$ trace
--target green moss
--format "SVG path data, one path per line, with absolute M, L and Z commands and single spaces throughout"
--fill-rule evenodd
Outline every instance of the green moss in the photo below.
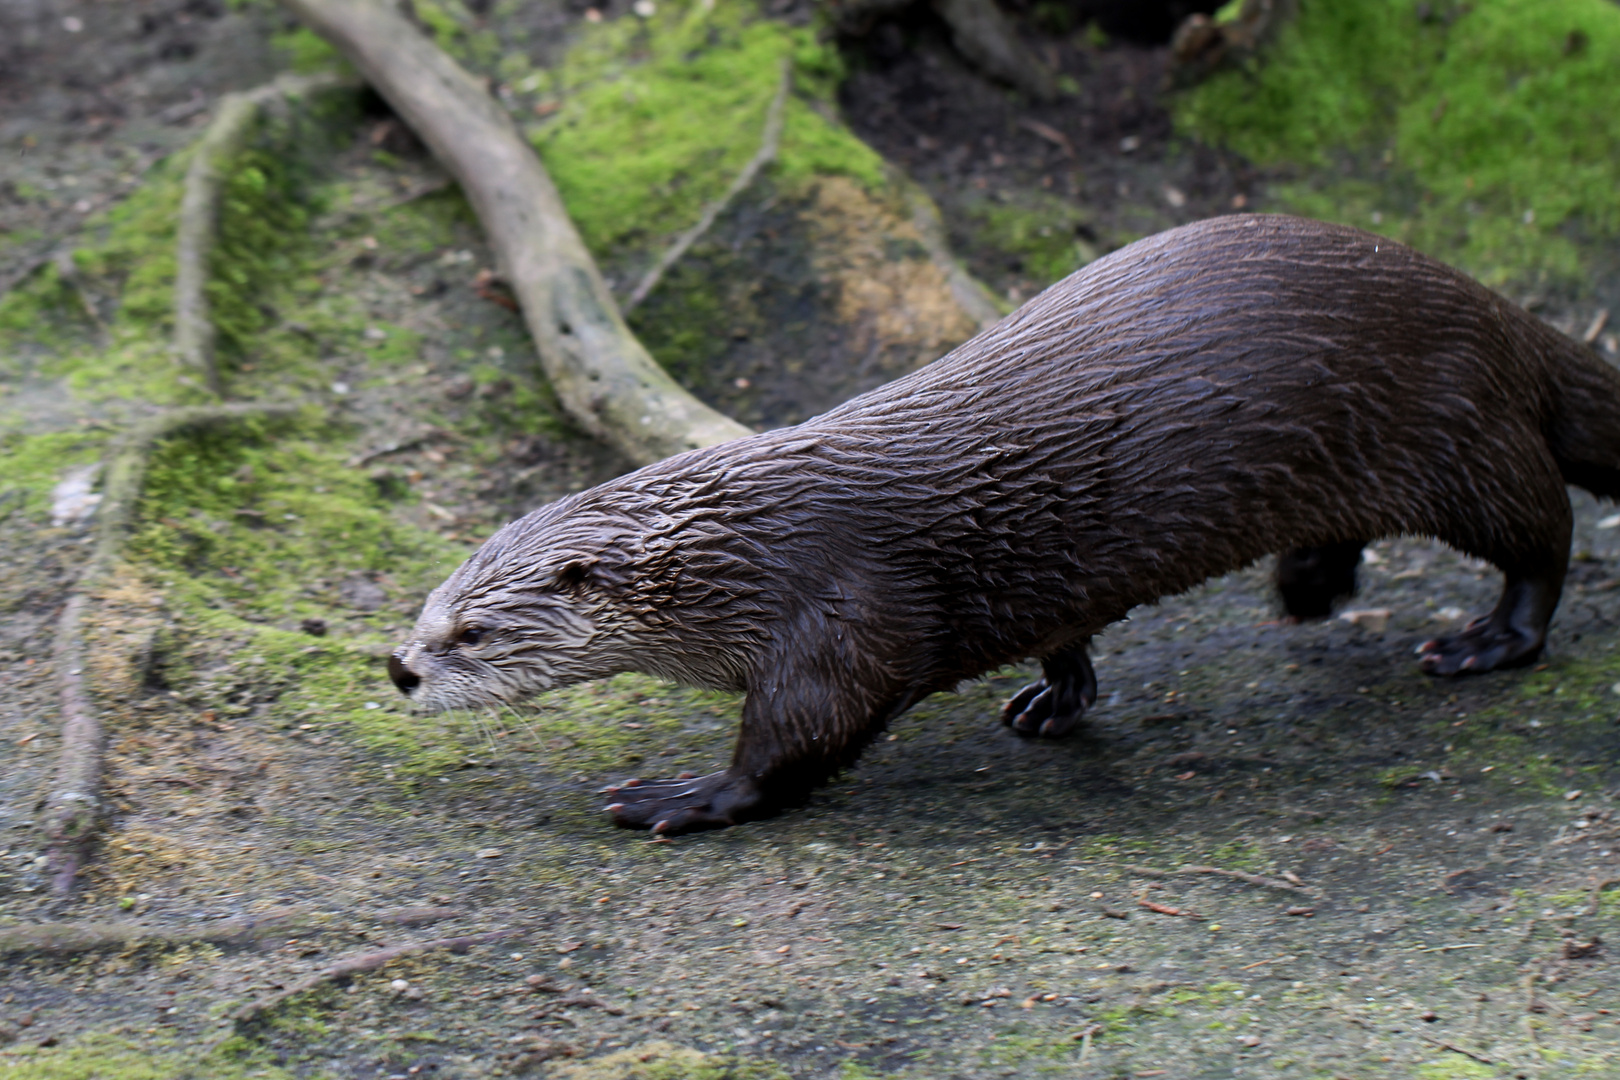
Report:
M 795 92 L 786 109 L 779 158 L 771 171 L 790 190 L 823 175 L 850 175 L 873 189 L 886 183 L 882 160 L 830 116 L 839 67 L 835 51 L 816 40 L 812 31 L 762 18 L 750 0 L 720 0 L 707 13 L 699 3 L 665 3 L 651 20 L 628 17 L 589 27 L 548 80 L 537 74 L 519 85 L 561 103 L 561 108 L 531 136 L 586 241 L 599 255 L 626 245 L 671 235 L 695 222 L 703 206 L 719 196 L 760 146 L 766 110 L 777 90 L 784 62 L 792 65 Z
M 1340 3 L 1307 3 L 1256 69 L 1219 75 L 1184 96 L 1176 112 L 1182 129 L 1226 145 L 1266 165 L 1325 165 L 1346 156 L 1361 163 L 1350 178 L 1283 184 L 1276 192 L 1285 208 L 1375 229 L 1461 264 L 1490 283 L 1525 277 L 1569 278 L 1580 271 L 1578 248 L 1567 232 L 1572 224 L 1605 238 L 1620 231 L 1620 110 L 1615 107 L 1614 72 L 1620 63 L 1620 8 L 1603 0 L 1492 0 L 1445 9 L 1425 22 L 1405 0 L 1346 0 Z M 1388 174 L 1370 183 L 1367 175 L 1381 168 Z
M 237 158 L 222 193 L 220 233 L 210 261 L 210 279 L 206 288 L 210 315 L 217 329 L 220 357 L 238 359 L 250 352 L 256 339 L 276 318 L 276 309 L 264 299 L 280 290 L 283 282 L 297 281 L 302 272 L 312 205 L 300 180 L 295 158 L 257 146 Z
M 59 351 L 83 345 L 89 327 L 86 313 L 71 284 L 63 280 L 54 264 L 48 264 L 0 298 L 0 365 L 0 373 L 14 377 L 23 374 L 24 353 L 30 351 Z
M 212 1053 L 176 1046 L 172 1041 L 149 1039 L 141 1045 L 109 1034 L 85 1036 L 64 1046 L 44 1048 L 26 1045 L 0 1049 L 0 1072 L 10 1080 L 284 1080 L 290 1080 L 295 1075 L 269 1062 L 268 1055 L 256 1052 L 244 1057 L 224 1050 Z
M 984 200 L 968 207 L 966 217 L 971 222 L 975 241 L 993 249 L 1006 258 L 1016 260 L 1018 272 L 1036 279 L 1043 285 L 1059 280 L 1097 257 L 1097 251 L 1076 232 L 1085 225 L 1083 216 L 1075 206 L 1051 196 L 1028 196 L 1022 203 L 1007 203 Z
M 296 73 L 305 74 L 330 70 L 346 66 L 339 53 L 330 44 L 306 27 L 299 26 L 294 29 L 277 33 L 272 36 L 271 43 L 274 50 L 284 58 L 286 66 Z
M 339 729 L 419 770 L 441 769 L 465 757 L 465 748 L 443 722 L 413 720 L 394 710 L 397 696 L 387 681 L 383 663 L 399 629 L 414 613 L 414 598 L 425 592 L 465 554 L 465 549 L 396 520 L 383 493 L 365 474 L 348 467 L 330 440 L 333 434 L 310 421 L 276 426 L 249 423 L 174 439 L 156 451 L 149 468 L 139 527 L 127 550 L 166 590 L 168 601 L 197 632 L 190 636 L 239 657 L 216 681 L 248 681 L 262 688 L 251 697 L 277 700 L 284 722 L 313 721 L 318 728 Z M 379 578 L 398 600 L 369 615 L 346 610 L 340 592 L 345 580 Z M 308 617 L 342 622 L 329 637 L 312 638 L 297 628 Z M 247 705 L 225 705 L 225 712 L 248 711 Z M 194 663 L 218 661 L 199 654 Z

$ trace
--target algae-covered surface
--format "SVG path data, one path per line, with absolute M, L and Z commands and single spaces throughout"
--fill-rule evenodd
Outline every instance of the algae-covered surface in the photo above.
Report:
M 666 842 L 609 827 L 598 789 L 627 776 L 710 770 L 726 761 L 740 701 L 631 676 L 556 692 L 517 712 L 410 716 L 383 663 L 429 589 L 500 521 L 625 469 L 559 415 L 516 318 L 478 272 L 491 264 L 473 216 L 436 167 L 376 103 L 341 92 L 270 114 L 233 174 L 210 296 L 225 325 L 221 357 L 234 396 L 309 403 L 299 415 L 173 436 L 154 453 L 134 535 L 87 614 L 88 669 L 109 729 L 106 830 L 74 899 L 49 899 L 33 819 L 60 744 L 51 638 L 95 524 L 56 490 L 109 456 L 123 427 L 157 405 L 202 400 L 166 354 L 173 232 L 193 85 L 211 96 L 324 55 L 262 7 L 226 14 L 148 4 L 153 44 L 99 89 L 4 83 L 30 174 L 65 187 L 66 162 L 104 161 L 73 185 L 111 192 L 134 147 L 156 156 L 125 196 L 79 213 L 37 184 L 7 208 L 18 233 L 75 220 L 66 258 L 40 262 L 0 303 L 0 1078 L 538 1077 L 579 1080 L 819 1077 L 1594 1077 L 1620 1074 L 1620 1013 L 1611 950 L 1619 914 L 1620 518 L 1577 493 L 1576 557 L 1547 656 L 1533 669 L 1443 683 L 1416 672 L 1412 647 L 1494 602 L 1496 572 L 1425 543 L 1389 540 L 1370 549 L 1353 620 L 1282 626 L 1261 566 L 1136 613 L 1096 643 L 1101 699 L 1084 731 L 1061 744 L 1018 740 L 996 722 L 997 705 L 1032 675 L 1012 669 L 923 702 L 809 805 L 771 820 Z M 851 127 L 930 187 L 974 267 L 1013 294 L 1177 216 L 1289 198 L 1302 173 L 1274 174 L 1172 133 L 1170 102 L 1109 98 L 1105 78 L 1148 92 L 1164 56 L 1043 23 L 1085 106 L 1039 112 L 950 64 L 937 29 L 910 14 L 918 48 L 884 69 L 859 42 L 840 55 L 794 10 L 770 22 L 716 0 L 711 34 L 689 9 L 461 8 L 417 2 L 418 17 L 466 61 L 495 76 L 564 187 L 637 177 L 619 217 L 576 209 L 617 286 L 633 279 L 745 160 L 785 57 L 794 64 L 797 143 L 636 313 L 638 332 L 698 390 L 757 424 L 781 423 L 918 364 L 971 332 L 901 209 L 891 173 Z M 661 148 L 685 156 L 652 164 L 588 137 L 616 100 L 668 110 L 676 57 L 707 49 L 720 87 L 698 87 L 728 119 Z M 1003 129 L 957 170 L 871 104 L 929 69 L 941 117 Z M 1566 231 L 1588 277 L 1553 291 L 1545 314 L 1578 331 L 1615 282 L 1603 274 L 1597 214 Z M 126 28 L 90 9 L 40 55 L 122 48 Z M 1020 117 L 1107 156 L 1080 165 Z M 111 93 L 133 104 L 110 128 L 84 120 Z M 1543 263 L 1512 263 L 1508 280 L 1530 289 Z

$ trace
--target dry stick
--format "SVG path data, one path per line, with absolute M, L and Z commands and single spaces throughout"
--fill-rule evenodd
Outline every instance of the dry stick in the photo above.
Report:
M 285 76 L 251 91 L 222 96 L 215 114 L 197 145 L 186 177 L 178 222 L 173 351 L 183 365 L 199 376 L 211 393 L 223 397 L 223 384 L 214 357 L 215 328 L 210 318 L 205 289 L 208 278 L 210 256 L 218 237 L 221 197 L 231 161 L 242 151 L 261 106 L 275 98 L 297 96 L 341 85 L 341 80 L 332 75 Z
M 548 174 L 509 116 L 476 79 L 418 31 L 399 12 L 374 0 L 281 0 L 286 8 L 336 46 L 412 128 L 454 177 L 473 206 L 496 253 L 498 267 L 516 295 L 548 380 L 574 421 L 640 464 L 680 452 L 748 435 L 749 429 L 702 404 L 659 367 L 625 324 L 618 307 L 572 223 Z
M 511 937 L 521 932 L 514 928 L 476 935 L 432 940 L 416 944 L 396 946 L 359 955 L 338 962 L 261 1001 L 248 1004 L 237 1010 L 230 1019 L 238 1027 L 251 1023 L 288 1000 L 328 982 L 341 981 L 358 974 L 374 971 L 395 960 L 444 948 L 460 955 L 475 946 Z
M 784 59 L 777 91 L 768 107 L 760 148 L 734 179 L 725 193 L 706 207 L 697 223 L 679 236 L 646 274 L 622 306 L 626 314 L 635 309 L 659 283 L 665 273 L 703 236 L 732 201 L 752 184 L 759 172 L 777 157 L 783 125 L 783 111 L 792 82 L 792 61 Z
M 1128 872 L 1144 876 L 1162 878 L 1178 874 L 1201 874 L 1221 876 L 1259 886 L 1299 893 L 1315 895 L 1315 890 L 1280 880 L 1250 873 L 1206 866 L 1186 866 L 1172 872 L 1136 865 L 1127 865 L 1123 868 Z
M 172 409 L 146 420 L 126 435 L 109 469 L 100 507 L 96 546 L 59 617 L 55 645 L 55 659 L 63 719 L 62 746 L 54 781 L 38 823 L 46 843 L 47 868 L 53 894 L 63 896 L 70 892 L 99 823 L 105 732 L 101 718 L 92 701 L 80 624 L 90 596 L 103 584 L 119 557 L 132 526 L 150 452 L 156 441 L 182 430 L 249 416 L 292 415 L 299 407 L 243 404 Z

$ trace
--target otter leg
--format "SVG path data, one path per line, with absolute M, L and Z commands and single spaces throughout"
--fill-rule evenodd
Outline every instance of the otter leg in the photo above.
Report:
M 847 626 L 794 638 L 794 646 L 758 677 L 744 701 L 741 727 L 731 767 L 709 775 L 648 782 L 629 781 L 608 790 L 614 801 L 605 808 L 619 826 L 670 834 L 717 828 L 766 817 L 804 801 L 813 789 L 850 764 L 886 723 L 920 696 L 906 688 L 883 658 L 902 651 L 903 643 L 864 641 Z
M 1043 659 L 1043 678 L 1021 690 L 1002 707 L 1001 720 L 1021 735 L 1055 738 L 1067 735 L 1077 726 L 1084 712 L 1095 703 L 1098 690 L 1095 673 L 1086 651 L 1086 644 L 1064 650 Z
M 1479 673 L 1530 664 L 1538 658 L 1544 646 L 1549 622 L 1558 604 L 1567 563 L 1567 554 L 1534 572 L 1504 570 L 1507 579 L 1500 600 L 1492 612 L 1472 621 L 1459 633 L 1427 641 L 1418 648 L 1420 668 L 1427 674 L 1444 676 Z
M 1330 615 L 1336 603 L 1353 595 L 1357 587 L 1357 569 L 1361 561 L 1365 541 L 1353 540 L 1317 547 L 1300 548 L 1278 555 L 1274 580 L 1288 617 L 1300 621 L 1322 619 Z

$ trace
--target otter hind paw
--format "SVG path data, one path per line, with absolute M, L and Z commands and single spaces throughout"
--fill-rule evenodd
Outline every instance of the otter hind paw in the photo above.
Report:
M 1525 629 L 1487 615 L 1473 621 L 1459 633 L 1427 641 L 1417 649 L 1420 669 L 1430 675 L 1448 676 L 1479 673 L 1530 664 L 1538 658 L 1544 645 L 1544 637 L 1527 633 Z
M 1025 687 L 1004 705 L 1001 711 L 1001 721 L 1020 735 L 1060 738 L 1077 728 L 1085 712 L 1096 701 L 1097 685 L 1095 674 L 1085 653 L 1081 650 L 1050 657 L 1044 663 L 1044 678 Z
M 619 827 L 648 829 L 662 836 L 725 827 L 760 816 L 764 801 L 753 783 L 745 777 L 727 770 L 699 777 L 688 774 L 672 779 L 652 781 L 630 780 L 604 790 L 614 800 L 604 808 Z

